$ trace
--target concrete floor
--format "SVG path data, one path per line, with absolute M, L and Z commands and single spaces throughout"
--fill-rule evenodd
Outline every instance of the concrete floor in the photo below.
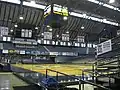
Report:
M 0 76 L 0 90 L 38 90 L 38 88 L 33 85 L 28 84 L 22 80 L 18 78 L 11 73 L 2 73 L 1 71 Z

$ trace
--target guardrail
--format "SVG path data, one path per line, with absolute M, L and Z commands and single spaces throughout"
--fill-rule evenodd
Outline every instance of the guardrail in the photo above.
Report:
M 79 82 L 79 90 L 81 90 L 81 86 L 82 82 L 84 84 L 89 84 L 95 86 L 104 90 L 112 90 L 110 89 L 105 87 L 94 83 L 92 82 L 87 81 L 83 80 L 82 79 L 75 76 L 71 76 L 61 72 L 49 69 L 46 69 L 46 79 L 48 76 L 48 71 L 55 72 L 56 74 L 56 80 L 58 80 L 58 76 L 59 74 L 70 77 L 70 78 L 77 79 Z

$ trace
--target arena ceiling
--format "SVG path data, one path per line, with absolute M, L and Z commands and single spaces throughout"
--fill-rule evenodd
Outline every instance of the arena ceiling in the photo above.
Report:
M 43 9 L 35 8 L 18 4 L 9 3 L 4 0 L 1 0 L 0 3 L 0 26 L 6 26 L 13 30 L 15 30 L 15 29 L 14 25 L 20 23 L 24 24 L 29 26 L 38 27 L 38 30 L 34 29 L 36 33 L 36 37 L 41 38 L 42 38 L 42 33 L 44 32 L 43 25 Z M 69 31 L 70 36 L 70 40 L 74 40 L 79 36 L 83 35 L 86 36 L 86 40 L 92 42 L 96 42 L 101 35 L 105 35 L 103 33 L 111 34 L 106 38 L 110 38 L 112 37 L 112 33 L 117 32 L 115 31 L 119 29 L 119 26 L 112 25 L 99 22 L 78 17 L 73 16 L 69 16 L 67 25 L 62 27 L 58 29 L 53 29 L 53 39 L 57 39 L 57 35 L 59 35 L 59 39 L 61 39 L 61 35 Z M 90 16 L 94 16 L 100 18 L 104 18 L 113 22 L 115 22 L 120 23 L 120 12 L 97 4 L 92 2 L 89 1 L 91 0 L 36 0 L 36 3 L 39 4 L 46 5 L 52 3 L 54 3 L 69 7 L 70 9 L 71 10 L 78 13 L 84 13 Z M 113 4 L 110 4 L 118 8 L 120 7 L 120 2 L 119 0 L 115 0 L 117 1 Z M 108 2 L 108 0 L 98 0 L 107 4 Z M 19 17 L 21 15 L 25 18 L 22 20 L 20 20 Z M 32 1 L 30 0 L 23 0 L 26 1 Z M 84 27 L 84 29 L 80 28 L 83 27 Z M 114 34 L 113 36 L 115 36 Z

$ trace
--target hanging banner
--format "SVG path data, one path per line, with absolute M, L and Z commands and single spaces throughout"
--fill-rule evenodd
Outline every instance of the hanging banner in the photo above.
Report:
M 80 42 L 85 42 L 85 36 L 77 36 L 77 41 Z
M 111 40 L 107 40 L 109 41 L 106 41 L 102 43 L 97 45 L 97 55 L 100 55 L 110 51 L 112 51 L 112 47 Z
M 52 40 L 52 32 L 44 32 L 44 39 Z
M 8 35 L 9 32 L 8 27 L 1 27 L 0 25 L 0 36 Z
M 62 41 L 69 41 L 69 34 L 62 34 Z

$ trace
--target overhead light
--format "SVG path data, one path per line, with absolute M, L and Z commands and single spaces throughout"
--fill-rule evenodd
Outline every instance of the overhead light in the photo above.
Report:
M 64 18 L 63 16 L 63 20 L 65 20 L 65 21 L 69 18 L 65 16 Z
M 41 33 L 41 35 L 44 35 L 44 33 Z
M 10 32 L 13 32 L 13 29 L 11 29 Z
M 50 28 L 49 31 L 52 31 L 52 28 Z
M 35 29 L 38 29 L 38 27 L 35 27 Z
M 114 0 L 109 0 L 109 3 L 114 3 L 116 1 Z
M 47 29 L 48 28 L 51 26 L 47 25 Z
M 83 25 L 81 28 L 82 29 L 84 29 Z
M 59 37 L 59 35 L 56 36 Z
M 18 27 L 17 23 L 16 25 L 15 23 L 14 27 Z
M 69 32 L 70 31 L 65 32 L 68 34 Z
M 22 20 L 23 20 L 23 16 L 20 16 L 19 19 Z

